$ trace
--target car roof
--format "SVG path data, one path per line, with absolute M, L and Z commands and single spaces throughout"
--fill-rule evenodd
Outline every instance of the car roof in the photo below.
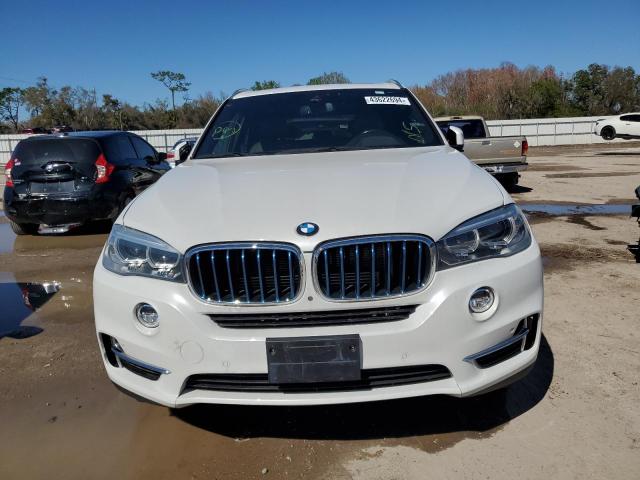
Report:
M 114 130 L 105 130 L 103 131 L 83 131 L 69 132 L 63 135 L 65 136 L 76 137 L 83 137 L 102 138 L 119 134 L 129 134 L 129 132 Z
M 238 92 L 230 97 L 236 99 L 257 96 L 274 94 L 298 92 L 312 91 L 329 90 L 364 89 L 402 90 L 402 88 L 398 83 L 390 82 L 384 83 L 360 83 L 338 84 L 307 85 L 258 90 L 244 90 Z
M 128 132 L 115 130 L 103 131 L 81 131 L 50 134 L 38 135 L 32 136 L 25 139 L 22 141 L 38 141 L 55 139 L 76 138 L 92 138 L 96 139 L 105 138 L 120 134 L 132 135 Z

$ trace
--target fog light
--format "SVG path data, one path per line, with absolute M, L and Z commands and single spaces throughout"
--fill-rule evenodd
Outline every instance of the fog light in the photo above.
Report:
M 483 287 L 476 290 L 471 296 L 469 302 L 469 307 L 472 313 L 481 313 L 485 312 L 490 309 L 494 302 L 494 294 L 492 289 L 488 287 Z
M 144 326 L 148 328 L 155 328 L 159 326 L 159 316 L 156 310 L 150 305 L 146 303 L 141 303 L 136 306 L 135 311 L 136 317 L 139 322 Z

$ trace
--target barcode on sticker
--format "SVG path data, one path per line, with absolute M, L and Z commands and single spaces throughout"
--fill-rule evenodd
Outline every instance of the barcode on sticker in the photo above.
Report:
M 405 97 L 385 96 L 365 96 L 365 100 L 367 104 L 382 104 L 403 105 L 411 105 L 409 99 Z

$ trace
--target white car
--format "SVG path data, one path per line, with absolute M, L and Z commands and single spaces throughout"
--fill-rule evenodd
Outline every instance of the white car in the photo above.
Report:
M 309 86 L 238 92 L 224 102 L 211 119 L 186 162 L 137 197 L 117 219 L 94 273 L 95 324 L 107 374 L 121 388 L 170 408 L 200 403 L 271 405 L 302 405 L 358 402 L 437 394 L 466 397 L 499 388 L 526 374 L 536 360 L 541 339 L 543 284 L 540 252 L 524 215 L 497 181 L 451 146 L 411 91 L 395 83 Z M 460 129 L 451 128 L 450 142 L 459 148 L 464 141 Z
M 640 138 L 640 113 L 629 113 L 604 119 L 599 119 L 596 121 L 594 134 L 600 136 L 605 140 L 612 140 L 616 138 L 630 139 L 635 138 Z

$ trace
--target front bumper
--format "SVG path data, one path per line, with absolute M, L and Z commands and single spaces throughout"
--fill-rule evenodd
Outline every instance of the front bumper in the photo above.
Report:
M 107 358 L 109 353 L 100 341 L 107 374 L 114 383 L 139 396 L 170 407 L 179 407 L 197 403 L 284 405 L 305 405 L 360 402 L 436 394 L 466 396 L 480 393 L 515 376 L 534 364 L 540 344 L 543 301 L 542 269 L 539 250 L 535 240 L 529 249 L 511 257 L 488 260 L 436 273 L 430 286 L 420 293 L 397 299 L 374 301 L 375 306 L 420 305 L 407 320 L 369 324 L 288 328 L 237 329 L 220 327 L 206 314 L 286 310 L 290 312 L 344 309 L 346 305 L 322 300 L 313 289 L 312 282 L 307 282 L 305 294 L 294 304 L 265 307 L 235 307 L 204 304 L 193 296 L 186 285 L 139 277 L 122 277 L 105 270 L 100 261 L 94 272 L 94 306 L 97 332 L 116 338 L 120 348 L 130 359 L 165 370 L 153 381 L 125 368 L 114 367 Z M 188 376 L 200 374 L 267 374 L 266 338 L 319 336 L 359 334 L 362 342 L 362 369 L 376 369 L 417 365 L 443 365 L 452 373 L 451 377 L 427 382 L 362 390 L 292 393 L 280 391 L 261 392 L 184 389 Z M 539 321 L 530 348 L 487 368 L 481 368 L 468 357 L 513 337 L 523 319 L 537 314 Z M 496 307 L 489 319 L 475 318 L 468 310 L 469 295 L 481 286 L 491 286 L 496 294 Z M 159 313 L 160 325 L 157 329 L 143 328 L 134 317 L 134 306 L 141 302 L 151 303 Z M 305 263 L 310 264 L 312 254 L 305 254 Z M 364 308 L 372 305 L 354 304 L 352 308 Z

